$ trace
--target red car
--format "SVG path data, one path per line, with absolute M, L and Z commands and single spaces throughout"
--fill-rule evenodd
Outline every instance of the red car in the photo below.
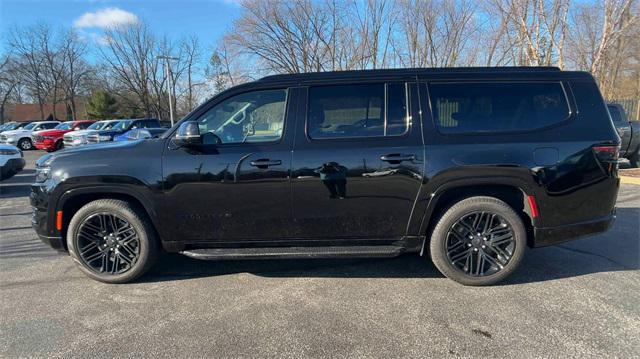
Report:
M 77 121 L 69 121 L 61 123 L 53 129 L 40 131 L 33 133 L 31 137 L 36 148 L 52 152 L 63 148 L 63 137 L 66 133 L 77 130 L 85 129 L 91 125 L 94 121 L 81 120 Z

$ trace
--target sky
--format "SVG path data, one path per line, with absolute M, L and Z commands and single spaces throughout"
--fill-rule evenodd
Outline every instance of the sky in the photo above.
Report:
M 156 35 L 166 34 L 174 39 L 192 35 L 198 36 L 202 45 L 213 47 L 224 32 L 230 28 L 233 21 L 240 15 L 240 7 L 237 0 L 131 0 L 125 1 L 105 0 L 0 0 L 0 49 L 4 49 L 8 30 L 15 26 L 30 25 L 41 22 L 57 27 L 73 27 L 90 41 L 99 42 L 103 28 L 116 24 L 124 24 L 137 21 L 145 21 Z

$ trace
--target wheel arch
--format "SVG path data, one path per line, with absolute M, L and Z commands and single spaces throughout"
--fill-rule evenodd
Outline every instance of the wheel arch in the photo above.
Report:
M 466 198 L 477 196 L 489 196 L 502 200 L 514 209 L 518 214 L 524 223 L 527 233 L 527 245 L 532 247 L 534 243 L 534 222 L 527 198 L 533 192 L 524 184 L 518 183 L 518 181 L 500 180 L 479 180 L 475 181 L 471 180 L 464 180 L 441 185 L 433 193 L 424 214 L 420 227 L 420 233 L 425 235 L 425 242 L 422 249 L 421 254 L 424 254 L 424 249 L 438 220 L 446 210 L 454 204 Z
M 62 224 L 62 228 L 59 234 L 65 239 L 69 223 L 73 216 L 83 206 L 95 200 L 104 199 L 116 199 L 128 202 L 141 209 L 150 220 L 154 227 L 157 228 L 155 220 L 155 212 L 149 202 L 137 192 L 124 186 L 114 186 L 95 186 L 78 188 L 66 191 L 59 199 L 56 206 L 56 211 L 63 211 Z M 66 241 L 63 242 L 66 250 Z

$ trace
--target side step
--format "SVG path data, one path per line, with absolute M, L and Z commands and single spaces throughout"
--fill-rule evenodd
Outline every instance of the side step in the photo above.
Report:
M 300 258 L 346 258 L 369 257 L 395 257 L 405 252 L 405 247 L 389 245 L 387 246 L 378 245 L 376 246 L 343 246 L 321 247 L 278 247 L 256 248 L 227 248 L 197 249 L 179 252 L 182 254 L 189 257 L 202 260 L 229 260 L 252 259 L 277 259 Z

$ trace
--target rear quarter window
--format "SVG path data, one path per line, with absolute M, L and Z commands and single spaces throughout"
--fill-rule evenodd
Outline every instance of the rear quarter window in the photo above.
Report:
M 429 93 L 435 126 L 443 134 L 465 134 L 531 131 L 565 121 L 568 117 L 570 112 L 565 93 L 561 83 L 557 82 L 515 83 L 476 82 L 472 83 L 430 83 L 429 88 Z

